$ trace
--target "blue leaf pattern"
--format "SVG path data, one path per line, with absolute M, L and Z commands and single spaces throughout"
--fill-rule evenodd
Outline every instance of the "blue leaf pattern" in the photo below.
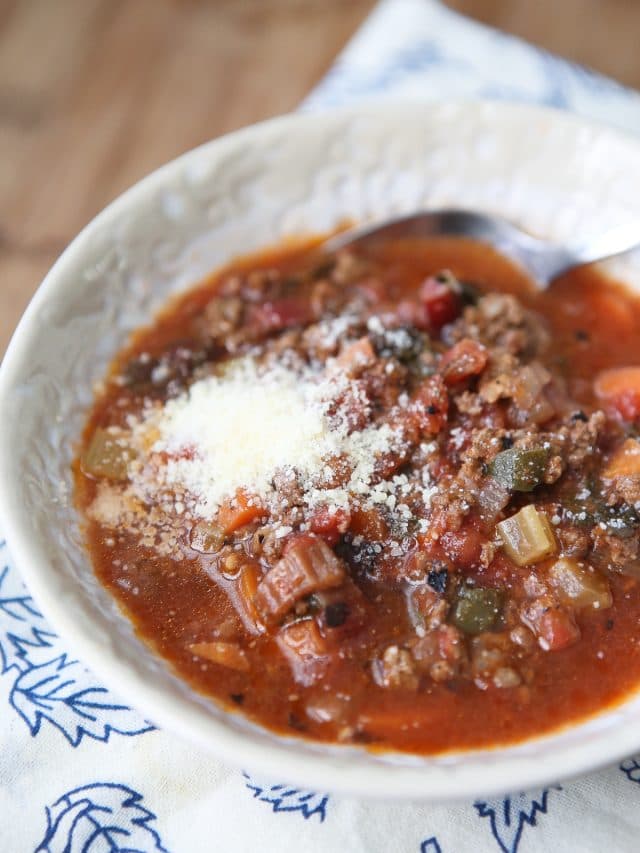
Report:
M 489 817 L 492 833 L 502 853 L 516 853 L 524 830 L 525 826 L 537 826 L 537 814 L 543 814 L 547 813 L 548 797 L 551 790 L 562 790 L 558 785 L 551 788 L 543 789 L 534 795 L 523 792 L 509 796 L 501 800 L 484 802 L 479 800 L 474 804 L 480 817 Z
M 640 755 L 625 760 L 620 765 L 620 770 L 627 776 L 628 780 L 637 784 L 640 784 Z
M 8 565 L 8 557 L 4 543 L 0 541 L 0 676 L 12 669 L 23 671 L 29 667 L 28 657 L 30 652 L 41 647 L 50 647 L 52 641 L 56 636 L 45 628 L 43 617 L 28 594 L 17 573 Z
M 442 853 L 441 847 L 436 837 L 433 836 L 423 841 L 420 847 L 420 853 Z
M 123 784 L 105 782 L 86 785 L 67 792 L 51 806 L 46 808 L 47 825 L 44 836 L 34 853 L 168 853 L 155 829 L 150 825 L 156 818 L 155 814 L 142 805 L 142 795 Z
M 137 735 L 154 728 L 136 712 L 122 704 L 79 662 L 68 657 L 58 637 L 50 629 L 9 560 L 4 541 L 0 543 L 0 674 L 14 678 L 9 700 L 14 709 L 27 725 L 32 736 L 36 736 L 46 722 L 60 731 L 72 746 L 77 747 L 84 736 L 106 742 L 112 732 L 127 735 Z
M 317 814 L 320 822 L 324 822 L 326 815 L 326 810 L 329 799 L 328 794 L 318 794 L 282 784 L 258 783 L 247 773 L 243 771 L 246 787 L 253 792 L 253 796 L 262 802 L 270 804 L 274 813 L 299 811 L 306 820 Z
M 76 661 L 70 660 L 64 654 L 40 666 L 31 667 L 17 678 L 11 692 L 11 704 L 29 726 L 32 736 L 39 732 L 42 722 L 46 721 L 57 727 L 73 746 L 77 746 L 85 735 L 98 740 L 106 741 L 111 733 L 132 734 L 150 730 L 152 726 L 143 722 L 137 712 L 124 705 L 116 703 L 107 690 L 96 682 L 91 673 Z

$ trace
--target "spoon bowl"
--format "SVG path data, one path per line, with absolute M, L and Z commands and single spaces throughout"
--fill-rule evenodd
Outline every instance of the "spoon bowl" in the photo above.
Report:
M 575 267 L 605 259 L 628 251 L 640 245 L 640 222 L 633 220 L 592 239 L 572 245 L 560 245 L 534 237 L 510 222 L 497 216 L 460 209 L 444 209 L 433 211 L 424 211 L 387 220 L 383 222 L 350 229 L 334 236 L 325 243 L 325 250 L 333 252 L 350 247 L 370 245 L 391 239 L 448 236 L 466 237 L 486 243 L 517 262 L 527 270 L 540 287 L 547 287 L 553 279 Z

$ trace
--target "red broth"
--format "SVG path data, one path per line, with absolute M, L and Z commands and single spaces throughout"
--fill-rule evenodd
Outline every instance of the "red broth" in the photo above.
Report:
M 362 743 L 423 754 L 513 743 L 577 721 L 619 702 L 640 683 L 640 468 L 635 459 L 640 381 L 634 373 L 602 373 L 640 364 L 640 301 L 592 267 L 574 271 L 539 293 L 515 266 L 487 247 L 454 238 L 396 243 L 338 260 L 321 256 L 315 244 L 284 247 L 236 262 L 172 303 L 119 354 L 90 414 L 75 469 L 77 503 L 85 519 L 88 546 L 97 576 L 116 598 L 144 640 L 196 689 L 272 730 L 319 741 Z M 255 390 L 280 381 L 282 364 L 295 378 L 282 392 L 293 396 L 326 381 L 335 393 L 318 415 L 340 438 L 325 474 L 276 472 L 268 485 L 238 482 L 236 491 L 219 498 L 221 476 L 208 488 L 201 473 L 213 464 L 218 412 L 197 422 L 195 445 L 177 449 L 178 430 L 164 446 L 158 436 L 179 427 L 163 414 L 168 399 L 189 419 L 190 389 L 200 384 L 213 406 L 231 363 L 242 358 L 258 365 Z M 535 542 L 513 544 L 503 523 L 517 516 L 516 533 L 527 533 L 523 508 Z M 262 440 L 270 425 L 266 423 L 238 424 Z M 202 485 L 209 510 L 188 491 Z M 177 462 L 178 480 L 167 480 L 170 461 Z M 292 446 L 301 423 L 292 423 Z M 301 465 L 312 457 L 301 447 Z

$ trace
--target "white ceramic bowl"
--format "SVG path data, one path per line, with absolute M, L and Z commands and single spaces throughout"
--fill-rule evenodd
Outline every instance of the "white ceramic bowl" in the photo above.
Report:
M 277 736 L 222 710 L 187 687 L 135 637 L 130 625 L 93 576 L 70 497 L 70 461 L 96 381 L 132 329 L 149 319 L 168 294 L 189 285 L 231 257 L 273 243 L 288 235 L 324 231 L 347 217 L 360 222 L 422 207 L 459 206 L 499 212 L 543 236 L 564 240 L 640 215 L 640 144 L 611 131 L 553 111 L 529 107 L 469 102 L 443 105 L 399 104 L 313 115 L 295 115 L 252 127 L 205 145 L 157 171 L 114 202 L 77 237 L 48 274 L 15 333 L 0 372 L 0 517 L 13 557 L 46 616 L 88 666 L 151 719 L 231 763 L 314 787 L 366 796 L 444 800 L 521 789 L 582 772 L 624 756 L 640 748 L 640 694 L 591 720 L 517 746 L 429 758 L 371 753 L 357 747 L 329 747 Z M 638 280 L 639 265 L 623 270 L 629 281 Z

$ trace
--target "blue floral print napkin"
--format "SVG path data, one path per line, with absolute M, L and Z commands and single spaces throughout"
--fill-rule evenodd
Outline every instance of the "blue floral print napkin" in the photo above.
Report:
M 445 806 L 369 803 L 296 788 L 279 778 L 267 779 L 223 766 L 169 733 L 157 729 L 89 673 L 71 650 L 50 628 L 23 583 L 0 536 L 0 853 L 103 853 L 169 851 L 173 853 L 322 851 L 436 853 L 497 853 L 635 851 L 640 847 L 640 755 L 577 781 L 498 798 Z M 321 108 L 384 95 L 431 97 L 471 95 L 544 103 L 640 132 L 640 95 L 594 73 L 459 16 L 433 0 L 383 0 L 302 108 Z

